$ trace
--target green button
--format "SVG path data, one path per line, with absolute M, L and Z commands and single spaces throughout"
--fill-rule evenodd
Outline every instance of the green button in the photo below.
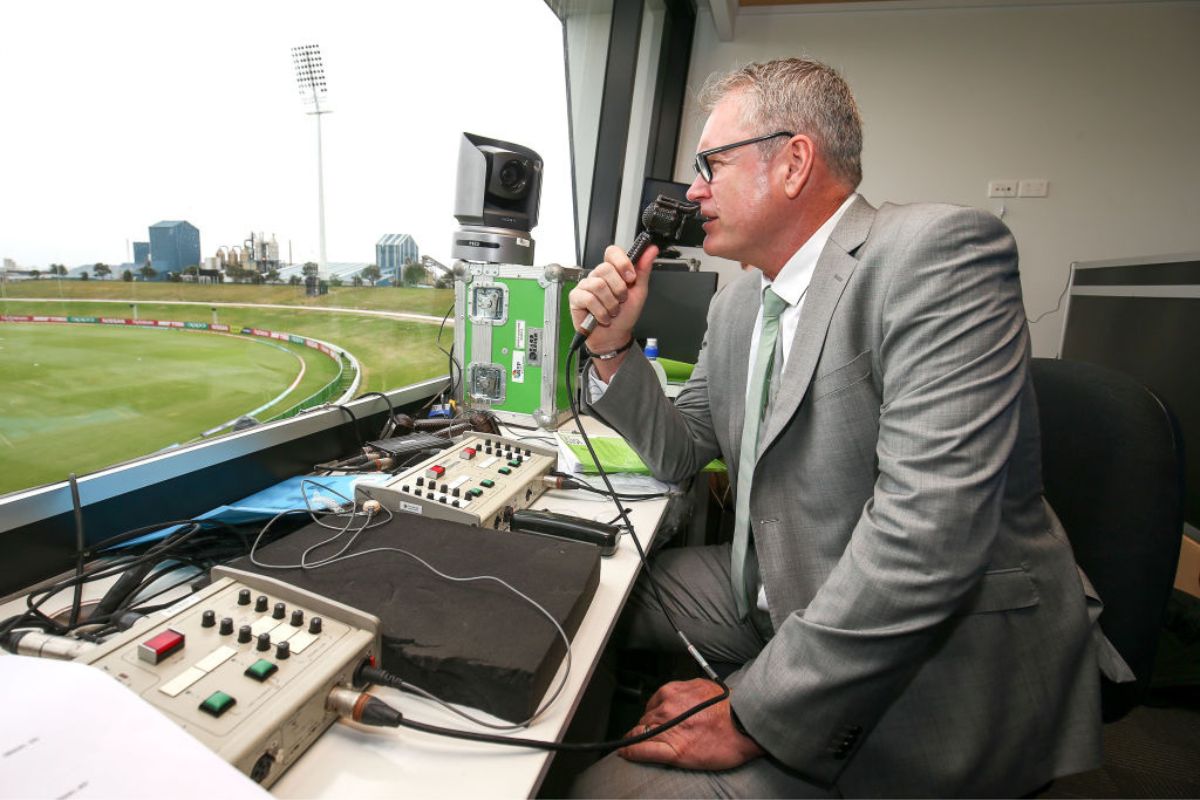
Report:
M 221 691 L 215 692 L 200 704 L 199 709 L 215 717 L 219 717 L 236 703 L 235 698 Z
M 260 682 L 264 681 L 271 675 L 278 670 L 277 665 L 265 659 L 260 659 L 245 670 L 244 674 Z
M 521 463 L 520 461 L 513 460 L 509 460 L 507 464 L 511 467 L 519 467 Z
M 511 473 L 511 469 L 507 467 L 502 467 L 498 469 L 499 474 L 507 475 Z
M 471 488 L 467 494 L 472 497 L 477 497 L 483 494 L 482 490 L 478 488 Z
M 488 488 L 492 488 L 495 484 L 492 480 L 488 479 L 484 479 L 480 481 L 481 486 Z

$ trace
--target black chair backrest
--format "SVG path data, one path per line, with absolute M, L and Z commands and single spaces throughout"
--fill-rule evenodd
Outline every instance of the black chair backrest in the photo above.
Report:
M 1136 683 L 1116 684 L 1104 680 L 1102 702 L 1105 721 L 1117 720 L 1141 701 L 1151 678 L 1160 630 L 1178 559 L 1183 526 L 1183 441 L 1172 413 L 1153 392 L 1125 374 L 1084 362 L 1033 358 L 1032 373 L 1041 422 L 1043 477 L 1046 498 L 1061 519 L 1079 563 L 1106 605 L 1100 619 L 1101 628 L 1138 677 Z

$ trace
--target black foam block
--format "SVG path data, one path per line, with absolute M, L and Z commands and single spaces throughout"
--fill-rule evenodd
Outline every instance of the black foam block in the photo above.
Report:
M 564 656 L 565 646 L 553 625 L 539 611 L 493 580 L 457 582 L 441 578 L 412 558 L 391 550 L 365 553 L 376 548 L 400 548 L 419 556 L 441 572 L 457 577 L 490 575 L 504 580 L 545 607 L 571 637 L 578 628 L 599 582 L 600 552 L 594 545 L 465 526 L 458 523 L 400 514 L 390 522 L 360 534 L 349 552 L 365 554 L 316 569 L 264 569 L 243 558 L 230 566 L 275 577 L 377 616 L 382 622 L 383 667 L 444 700 L 471 706 L 513 722 L 529 718 L 541 701 Z M 296 564 L 305 550 L 336 533 L 314 523 L 256 552 L 258 561 L 269 564 Z M 309 562 L 334 555 L 344 544 L 349 534 L 307 555 Z

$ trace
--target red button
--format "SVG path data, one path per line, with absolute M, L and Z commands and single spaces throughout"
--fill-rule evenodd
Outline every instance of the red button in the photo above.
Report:
M 446 470 L 444 466 L 438 465 L 434 465 L 429 468 L 426 471 L 425 477 L 432 480 L 436 480 L 444 475 Z
M 460 452 L 460 458 L 465 460 L 469 460 L 475 457 L 477 452 L 475 448 L 467 447 Z
M 184 646 L 185 638 L 183 634 L 171 629 L 169 629 L 141 643 L 138 648 L 138 656 L 140 660 L 153 664 L 157 664 Z

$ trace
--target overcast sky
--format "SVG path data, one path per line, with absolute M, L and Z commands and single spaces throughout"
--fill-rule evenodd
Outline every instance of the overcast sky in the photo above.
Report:
M 0 3 L 0 255 L 27 267 L 125 262 L 128 242 L 146 240 L 149 224 L 183 218 L 200 229 L 202 254 L 211 257 L 219 246 L 239 245 L 253 231 L 276 235 L 285 261 L 290 240 L 294 261 L 317 260 L 316 132 L 297 91 L 290 47 L 317 42 L 322 47 L 332 113 L 323 117 L 327 256 L 330 261 L 375 261 L 374 244 L 383 233 L 410 233 L 424 254 L 448 263 L 458 142 L 463 130 L 532 147 L 546 161 L 540 221 L 534 232 L 537 263 L 575 263 L 561 26 L 543 0 L 441 0 L 401 2 L 222 0 L 189 3 L 131 0 Z

